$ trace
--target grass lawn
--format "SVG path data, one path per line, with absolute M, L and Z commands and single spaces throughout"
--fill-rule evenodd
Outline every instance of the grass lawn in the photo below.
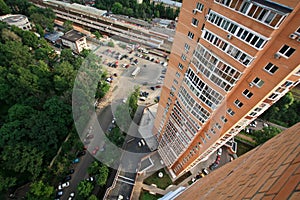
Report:
M 158 171 L 153 174 L 144 180 L 144 183 L 148 185 L 154 184 L 158 186 L 157 187 L 161 189 L 166 189 L 170 184 L 171 186 L 172 182 L 168 174 L 167 175 L 163 169 L 162 169 Z M 165 175 L 161 178 L 159 178 L 158 175 L 159 172 L 161 172 Z
M 163 196 L 158 194 L 154 195 L 150 194 L 148 191 L 142 190 L 139 197 L 139 200 L 156 200 L 162 197 Z
M 238 141 L 236 141 L 237 143 L 237 155 L 240 156 L 253 149 L 255 147 L 252 147 L 242 142 Z

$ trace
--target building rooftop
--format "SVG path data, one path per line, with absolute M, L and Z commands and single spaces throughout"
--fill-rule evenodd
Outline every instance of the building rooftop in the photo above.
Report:
M 51 33 L 48 34 L 45 34 L 44 38 L 45 36 L 45 40 L 46 39 L 51 42 L 54 43 L 59 39 L 60 39 L 60 37 L 64 35 L 64 33 L 59 31 Z
M 176 198 L 176 200 L 193 199 L 277 199 L 300 199 L 300 170 L 300 122 L 292 127 L 284 131 L 280 134 L 271 139 L 262 145 L 245 154 L 239 158 L 212 172 L 212 173 L 196 182 Z
M 161 2 L 165 4 L 173 6 L 178 7 L 180 8 L 182 5 L 183 4 L 175 1 L 167 0 L 152 0 L 155 2 Z
M 108 12 L 106 11 L 97 9 L 97 8 L 92 7 L 79 4 L 75 3 L 70 4 L 70 3 L 63 2 L 54 0 L 44 0 L 44 3 L 47 3 L 57 5 L 63 6 L 66 9 L 72 10 L 76 10 L 83 13 L 87 14 L 92 15 L 102 16 Z
M 8 14 L 8 15 L 1 16 L 0 19 L 0 20 L 5 22 L 9 24 L 11 24 L 21 21 L 25 20 L 27 18 L 26 16 L 17 14 L 15 15 Z
M 75 30 L 71 30 L 67 32 L 62 36 L 60 37 L 63 39 L 68 40 L 74 42 L 84 37 L 81 33 Z
M 143 116 L 140 122 L 140 125 L 138 130 L 142 137 L 146 142 L 151 151 L 155 150 L 157 148 L 158 144 L 156 139 L 154 135 L 153 137 L 152 131 L 154 120 L 155 118 L 158 105 L 159 104 L 154 104 L 144 109 Z

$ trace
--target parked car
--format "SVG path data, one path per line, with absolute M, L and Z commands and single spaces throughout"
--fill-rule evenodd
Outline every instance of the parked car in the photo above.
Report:
M 92 182 L 94 181 L 94 177 L 90 177 L 85 180 Z
M 92 152 L 93 155 L 96 155 L 100 148 L 98 147 L 100 146 L 95 146 Z
M 94 137 L 94 135 L 93 134 L 89 134 L 85 137 L 88 139 L 93 139 Z
M 155 87 L 151 86 L 150 88 L 151 90 L 155 90 Z
M 74 169 L 70 169 L 69 172 L 69 174 L 72 174 L 76 171 Z
M 217 168 L 218 166 L 218 164 L 217 163 L 213 163 L 213 164 L 209 166 L 210 170 L 213 170 Z
M 77 157 L 80 157 L 85 155 L 87 153 L 85 151 L 81 151 L 77 153 Z
M 66 182 L 70 180 L 71 180 L 72 177 L 69 175 L 65 177 L 64 180 Z
M 140 97 L 139 100 L 142 101 L 146 101 L 146 97 Z
M 75 196 L 75 192 L 71 192 L 69 196 L 68 200 L 70 200 L 74 199 Z
M 62 184 L 58 186 L 58 190 L 62 190 L 64 188 L 69 187 L 70 183 L 69 185 L 69 182 L 64 182 L 66 183 L 62 183 Z
M 209 173 L 209 171 L 205 168 L 203 168 L 202 171 L 204 175 L 208 175 Z
M 57 195 L 56 195 L 58 198 L 62 196 L 63 195 L 63 191 L 61 190 L 60 189 L 57 193 Z
M 222 148 L 219 148 L 217 151 L 217 155 L 221 156 L 222 154 Z
M 74 164 L 79 163 L 80 159 L 78 158 L 75 159 L 71 162 Z

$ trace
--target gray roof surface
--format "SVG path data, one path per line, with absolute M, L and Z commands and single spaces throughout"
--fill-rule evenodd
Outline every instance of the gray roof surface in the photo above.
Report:
M 62 36 L 60 37 L 63 39 L 64 39 L 74 42 L 84 37 L 81 33 L 75 30 L 70 30 L 72 31 L 69 31 Z

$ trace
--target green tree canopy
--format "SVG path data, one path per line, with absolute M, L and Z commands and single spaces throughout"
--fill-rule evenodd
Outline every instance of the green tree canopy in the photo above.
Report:
M 35 182 L 30 185 L 30 189 L 27 195 L 28 199 L 33 200 L 45 200 L 50 199 L 54 192 L 54 187 L 52 186 L 50 186 L 44 183 L 40 180 L 40 181 Z
M 82 181 L 78 184 L 77 189 L 80 196 L 85 198 L 89 197 L 91 193 L 94 188 L 93 184 L 90 182 L 86 180 Z

